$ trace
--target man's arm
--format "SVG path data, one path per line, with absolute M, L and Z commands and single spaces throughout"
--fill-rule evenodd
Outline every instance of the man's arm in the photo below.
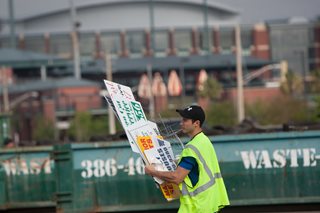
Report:
M 153 165 L 148 165 L 146 166 L 145 167 L 145 173 L 151 176 L 159 178 L 165 181 L 166 182 L 177 184 L 181 183 L 189 173 L 191 171 L 178 166 L 175 171 L 157 171 Z

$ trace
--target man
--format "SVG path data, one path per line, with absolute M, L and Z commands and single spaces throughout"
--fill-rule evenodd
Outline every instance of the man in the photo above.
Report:
M 214 148 L 210 140 L 202 131 L 202 126 L 205 119 L 205 114 L 202 108 L 196 105 L 192 105 L 182 110 L 175 110 L 181 115 L 182 119 L 180 124 L 183 132 L 188 135 L 191 139 L 181 153 L 181 158 L 175 171 L 167 172 L 155 170 L 154 165 L 147 165 L 145 168 L 145 173 L 163 180 L 170 183 L 178 184 L 181 192 L 180 199 L 180 204 L 179 213 L 210 213 L 217 212 L 225 206 L 229 205 L 228 197 L 222 177 Z

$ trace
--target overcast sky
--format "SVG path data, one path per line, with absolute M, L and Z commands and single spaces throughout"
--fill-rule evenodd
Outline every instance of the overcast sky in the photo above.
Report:
M 217 2 L 239 11 L 241 15 L 241 19 L 242 23 L 255 23 L 267 20 L 281 19 L 295 16 L 305 17 L 309 19 L 314 19 L 320 15 L 320 0 L 208 0 L 208 2 Z M 14 0 L 15 12 L 15 17 L 19 19 L 45 13 L 68 8 L 69 6 L 69 0 Z M 0 18 L 4 19 L 8 19 L 8 0 L 0 0 Z M 74 5 L 85 5 L 110 1 L 116 1 L 114 0 L 74 0 Z M 203 2 L 203 0 L 195 0 L 193 1 Z M 127 0 L 131 2 L 135 0 Z

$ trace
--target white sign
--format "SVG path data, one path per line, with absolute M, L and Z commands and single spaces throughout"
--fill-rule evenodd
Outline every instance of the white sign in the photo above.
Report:
M 90 160 L 88 159 L 82 160 L 80 164 L 82 169 L 81 173 L 81 177 L 86 179 L 89 178 L 95 177 L 96 178 L 106 177 L 111 177 L 116 176 L 119 172 L 123 172 L 128 174 L 128 176 L 139 175 L 144 175 L 144 166 L 141 158 L 134 159 L 133 157 L 130 157 L 127 162 L 126 164 L 119 164 L 115 158 L 101 159 Z
M 125 131 L 132 149 L 134 152 L 139 153 L 139 150 L 135 142 L 136 139 L 131 137 L 128 131 L 128 127 L 135 126 L 137 122 L 146 122 L 147 120 L 141 105 L 139 102 L 135 101 L 133 94 L 130 88 L 116 83 L 105 80 L 105 84 L 107 88 L 110 97 L 105 97 L 107 101 L 112 108 L 116 116 L 122 125 Z
M 174 157 L 170 143 L 161 139 L 160 133 L 156 123 L 147 120 L 140 102 L 136 101 L 130 88 L 116 83 L 105 80 L 104 81 L 108 91 L 109 97 L 105 97 L 110 106 L 121 123 L 126 133 L 132 149 L 134 152 L 138 152 L 146 164 L 155 163 L 157 170 L 168 171 L 173 171 L 176 169 L 176 165 L 174 161 Z M 111 176 L 116 175 L 117 169 L 115 165 L 115 161 L 97 161 L 94 169 L 92 169 L 93 162 L 85 161 L 80 165 L 88 169 L 82 173 L 82 176 L 88 178 L 92 176 L 100 176 L 107 175 Z M 160 184 L 160 188 L 163 194 L 168 201 L 179 198 L 179 191 L 178 187 L 172 184 L 166 183 L 156 177 L 155 180 Z
M 240 155 L 245 169 L 264 169 L 279 168 L 283 168 L 287 166 L 292 168 L 301 166 L 306 167 L 313 167 L 317 166 L 317 161 L 320 160 L 320 154 L 317 155 L 316 148 L 305 148 L 301 149 L 275 149 L 272 153 L 268 150 L 249 150 L 237 151 L 235 155 Z
M 2 160 L 1 164 L 4 169 L 7 176 L 13 175 L 11 176 L 28 175 L 38 175 L 41 173 L 50 174 L 52 173 L 52 169 L 53 161 L 48 158 L 35 158 L 28 160 L 29 159 L 19 158 L 11 158 L 13 159 Z
M 104 82 L 108 91 L 109 94 L 112 99 L 116 96 L 122 97 L 123 98 L 127 100 L 135 100 L 134 96 L 130 88 L 126 86 L 115 83 L 110 81 L 104 80 Z

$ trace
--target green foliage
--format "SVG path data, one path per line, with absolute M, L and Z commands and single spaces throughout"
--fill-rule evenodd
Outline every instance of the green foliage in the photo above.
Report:
M 303 83 L 302 78 L 293 72 L 294 71 L 289 70 L 287 74 L 286 75 L 286 81 L 281 84 L 280 86 L 280 90 L 281 90 L 283 94 L 289 95 L 291 96 L 299 94 L 302 94 L 303 88 Z
M 76 113 L 74 118 L 72 119 L 70 127 L 68 131 L 68 135 L 73 139 L 78 142 L 84 142 L 88 141 L 92 138 L 103 138 L 109 135 L 109 123 L 108 116 L 102 116 L 94 117 L 88 113 L 86 112 L 80 112 Z M 123 131 L 123 129 L 120 123 L 116 120 L 116 131 Z
M 268 102 L 256 102 L 250 105 L 246 105 L 246 117 L 250 117 L 259 123 L 263 125 L 272 124 L 281 124 L 290 122 L 297 123 L 310 122 L 314 120 L 311 115 L 311 111 L 308 109 L 307 105 L 304 100 L 299 100 L 289 97 L 278 97 Z
M 315 109 L 314 118 L 316 121 L 320 121 L 320 96 L 319 96 L 314 99 L 314 100 L 316 104 Z
M 292 123 L 296 124 L 303 123 L 310 123 L 315 122 L 320 120 L 320 97 L 315 98 L 314 103 L 315 106 L 313 107 L 308 106 L 304 99 L 296 99 L 290 96 L 280 96 L 282 97 L 277 97 L 269 101 L 261 100 L 251 104 L 246 104 L 246 117 L 250 118 L 262 125 L 272 125 L 288 123 Z M 209 108 L 206 112 L 206 124 L 211 127 L 217 125 L 229 126 L 233 126 L 237 124 L 237 118 L 236 107 L 234 103 L 230 101 L 225 101 L 223 102 L 218 102 L 211 104 Z M 162 117 L 177 117 L 175 110 L 171 109 L 161 113 Z
M 90 136 L 103 136 L 108 135 L 109 129 L 108 120 L 108 116 L 99 116 L 101 117 L 93 118 L 91 121 L 90 132 Z
M 214 100 L 220 98 L 223 91 L 223 88 L 221 84 L 213 77 L 209 77 L 205 83 L 203 88 L 201 91 L 197 91 L 197 96 L 203 98 L 208 98 L 212 100 Z
M 160 116 L 161 114 L 161 118 L 166 118 L 179 117 L 179 114 L 174 110 L 176 109 L 168 109 L 161 111 Z M 155 119 L 158 119 L 158 115 L 154 116 L 157 118 Z M 181 107 L 176 107 L 179 108 L 183 108 Z
M 45 143 L 52 142 L 54 139 L 55 130 L 54 125 L 52 121 L 45 118 L 41 116 L 40 116 L 36 118 L 35 124 L 35 128 L 33 128 L 33 135 L 35 140 L 39 143 Z
M 105 136 L 109 135 L 109 119 L 107 115 L 105 115 L 103 116 L 94 117 L 91 119 L 90 134 L 92 136 Z M 115 118 L 116 131 L 123 131 L 123 129 L 119 121 Z
M 206 114 L 206 123 L 210 126 L 221 125 L 228 126 L 232 126 L 236 124 L 237 122 L 237 117 L 235 109 L 233 103 L 229 101 L 225 101 L 227 102 L 214 103 L 208 110 Z
M 169 118 L 176 117 L 174 118 L 180 117 L 178 113 L 177 114 L 176 109 L 180 109 L 184 108 L 188 105 L 195 102 L 194 97 L 186 96 L 182 97 L 181 96 L 177 97 L 170 97 L 168 100 L 168 108 L 160 112 L 160 117 L 159 114 L 157 114 L 155 115 L 155 119 L 165 118 Z M 185 103 L 190 103 L 188 104 Z
M 319 94 L 320 92 L 320 69 L 317 69 L 313 71 L 312 70 L 311 75 L 313 80 L 312 81 L 310 84 L 310 92 L 312 93 Z
M 92 134 L 91 128 L 92 124 L 92 116 L 87 112 L 77 112 L 75 115 L 74 119 L 71 122 L 70 129 L 69 127 L 68 134 L 78 142 L 89 141 L 90 138 Z

